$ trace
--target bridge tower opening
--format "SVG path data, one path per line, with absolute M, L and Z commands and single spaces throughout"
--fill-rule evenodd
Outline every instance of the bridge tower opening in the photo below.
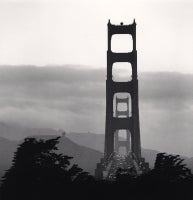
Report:
M 117 154 L 124 155 L 126 156 L 131 150 L 130 137 L 130 133 L 129 129 L 117 129 L 114 134 L 114 150 Z M 126 98 L 118 98 L 116 95 L 115 110 L 115 118 L 124 117 L 128 118 L 129 116 L 129 99 L 128 95 Z M 118 110 L 119 104 L 124 104 L 126 105 L 126 109 L 124 110 Z M 123 146 L 125 150 L 123 154 Z M 119 150 L 122 149 L 122 151 Z

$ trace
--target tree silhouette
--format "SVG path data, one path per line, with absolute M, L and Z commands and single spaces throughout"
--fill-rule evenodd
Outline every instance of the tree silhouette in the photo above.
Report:
M 126 182 L 131 183 L 135 181 L 136 177 L 136 172 L 134 168 L 132 167 L 133 168 L 125 169 L 119 168 L 116 173 L 116 181 L 119 182 Z
M 157 180 L 161 181 L 174 182 L 178 182 L 189 179 L 193 179 L 192 178 L 191 170 L 186 167 L 186 164 L 183 163 L 184 160 L 178 155 L 169 155 L 165 153 L 158 153 L 156 159 L 154 168 L 151 172 L 151 173 Z
M 136 177 L 136 172 L 134 168 L 124 169 L 118 169 L 115 182 L 107 181 L 94 181 L 93 177 L 76 165 L 72 165 L 69 161 L 73 158 L 57 152 L 57 145 L 59 142 L 60 137 L 59 137 L 47 140 L 38 140 L 34 138 L 26 138 L 23 143 L 19 145 L 14 155 L 12 166 L 5 174 L 2 180 L 1 192 L 3 200 L 22 199 L 37 199 L 58 199 L 70 195 L 70 199 L 85 198 L 85 193 L 90 200 L 94 196 L 100 198 L 101 196 L 106 197 L 111 193 L 115 196 L 122 194 L 122 191 L 127 191 L 130 196 L 137 198 L 156 199 L 159 197 L 162 199 L 191 199 L 192 183 L 192 175 L 189 169 L 183 164 L 183 160 L 177 155 L 169 155 L 162 153 L 157 154 L 157 156 L 154 168 L 150 172 Z
M 25 139 L 23 143 L 19 145 L 16 152 L 14 154 L 13 163 L 11 167 L 5 174 L 2 180 L 2 184 L 1 188 L 2 194 L 3 199 L 10 199 L 17 194 L 19 198 L 22 198 L 22 194 L 26 198 L 27 192 L 32 197 L 33 195 L 37 196 L 40 192 L 48 190 L 50 187 L 52 190 L 56 187 L 62 187 L 65 185 L 74 183 L 87 182 L 93 179 L 87 172 L 83 172 L 83 170 L 76 165 L 71 165 L 69 161 L 73 158 L 56 152 L 60 137 L 56 138 L 47 140 L 38 140 L 34 138 L 29 138 Z

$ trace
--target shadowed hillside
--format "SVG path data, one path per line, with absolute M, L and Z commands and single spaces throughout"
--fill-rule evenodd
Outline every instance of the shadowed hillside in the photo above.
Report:
M 78 165 L 86 171 L 91 172 L 89 173 L 94 174 L 94 171 L 96 167 L 96 163 L 99 162 L 100 158 L 103 157 L 102 153 L 98 151 L 91 149 L 87 147 L 81 146 L 73 142 L 69 139 L 65 137 L 62 137 L 58 146 L 59 147 L 59 151 L 65 155 L 71 156 L 74 157 L 72 161 L 72 163 L 78 164 Z M 4 173 L 4 171 L 8 169 L 11 165 L 13 154 L 16 150 L 18 144 L 22 142 L 23 141 L 13 141 L 0 137 L 0 176 L 1 178 Z M 56 136 L 36 136 L 36 138 L 49 139 L 54 137 Z
M 82 133 L 71 133 L 60 139 L 59 150 L 64 154 L 74 157 L 73 163 L 77 163 L 80 167 L 89 172 L 93 174 L 96 167 L 96 163 L 103 157 L 104 145 L 104 134 Z M 17 146 L 22 140 L 18 141 L 6 139 L 4 137 L 8 138 L 13 136 L 17 137 L 19 135 L 23 137 L 25 134 L 31 137 L 40 137 L 46 139 L 48 139 L 57 135 L 61 135 L 61 130 L 60 133 L 51 129 L 36 129 L 25 127 L 26 128 L 18 126 L 12 124 L 0 123 L 0 178 L 5 170 L 9 168 L 11 164 L 13 154 L 17 147 Z M 154 150 L 142 149 L 142 154 L 144 158 L 145 156 L 146 161 L 150 163 L 150 167 L 153 167 L 156 156 L 156 154 L 159 152 Z M 185 157 L 183 157 L 188 165 L 193 170 L 193 158 L 189 159 Z M 46 135 L 46 130 L 49 132 Z M 42 136 L 36 136 L 37 134 Z
M 8 123 L 0 122 L 0 137 L 6 138 L 12 140 L 21 140 L 26 137 L 30 137 L 32 135 L 62 135 L 60 134 L 64 131 L 60 130 L 57 130 L 49 128 L 32 128 L 27 126 L 23 126 L 16 124 L 12 123 Z
M 192 171 L 193 173 L 193 157 L 191 158 L 186 160 L 187 165 Z
M 10 141 L 7 139 L 0 137 L 0 176 L 1 178 L 4 173 L 4 171 L 8 169 L 11 165 L 12 160 L 14 151 L 16 150 L 18 143 L 19 142 L 14 141 Z
M 59 151 L 65 155 L 72 156 L 73 158 L 72 163 L 78 164 L 80 167 L 86 171 L 91 172 L 89 173 L 94 174 L 94 171 L 96 167 L 96 163 L 100 161 L 100 158 L 104 157 L 102 156 L 104 155 L 100 152 L 84 146 L 81 146 L 73 142 L 69 139 L 66 137 L 61 137 L 58 147 Z M 36 138 L 40 138 L 47 139 L 53 138 L 53 136 L 36 136 Z
M 104 151 L 104 134 L 85 133 L 84 133 L 71 133 L 66 136 L 71 140 L 80 145 L 82 145 L 99 151 L 102 152 Z M 159 153 L 159 152 L 155 150 L 143 149 L 142 150 L 142 155 L 150 165 L 151 168 L 152 166 L 153 168 L 157 153 Z
M 80 145 L 82 145 L 96 150 L 102 152 L 104 151 L 104 134 L 85 133 L 84 133 L 71 133 L 66 136 L 71 140 Z M 145 159 L 150 165 L 151 168 L 153 168 L 157 153 L 159 153 L 159 151 L 147 149 L 143 149 L 142 147 L 142 155 Z M 180 156 L 184 159 L 184 161 L 191 170 L 193 171 L 193 158 L 189 158 L 184 156 Z

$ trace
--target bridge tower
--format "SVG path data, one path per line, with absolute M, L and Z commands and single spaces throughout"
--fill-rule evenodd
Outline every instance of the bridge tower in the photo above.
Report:
M 114 145 L 115 133 L 120 130 L 129 130 L 131 137 L 131 152 L 135 155 L 137 159 L 141 160 L 141 152 L 140 135 L 139 118 L 138 95 L 138 89 L 137 66 L 137 61 L 136 38 L 136 25 L 135 21 L 131 24 L 127 25 L 123 25 L 123 22 L 119 25 L 115 25 L 111 24 L 109 19 L 108 26 L 108 39 L 107 62 L 107 68 L 106 91 L 106 116 L 105 139 L 105 146 L 104 159 L 108 159 L 112 155 L 115 150 Z M 131 116 L 127 116 L 124 118 L 120 118 L 117 116 L 113 116 L 113 100 L 116 93 L 128 93 L 132 99 L 130 100 L 131 106 Z M 112 52 L 111 47 L 111 39 L 114 34 L 130 34 L 132 37 L 133 51 L 129 52 L 120 53 Z M 112 67 L 115 62 L 127 62 L 131 64 L 132 68 L 132 80 L 127 82 L 114 82 L 112 78 Z
M 111 24 L 109 19 L 108 26 L 108 39 L 107 62 L 107 68 L 106 91 L 106 110 L 105 143 L 104 158 L 101 158 L 100 162 L 97 165 L 95 172 L 95 178 L 100 179 L 114 180 L 117 168 L 123 167 L 122 164 L 124 161 L 124 165 L 127 169 L 131 167 L 135 169 L 136 176 L 146 172 L 149 170 L 149 164 L 145 162 L 145 159 L 141 157 L 140 129 L 139 122 L 138 90 L 137 65 L 136 35 L 136 25 L 135 21 L 131 24 L 127 25 L 123 25 L 123 22 L 119 25 L 115 25 Z M 133 48 L 131 52 L 118 53 L 111 50 L 111 39 L 114 34 L 129 34 L 132 36 L 132 40 Z M 124 82 L 115 82 L 113 79 L 112 72 L 113 64 L 117 62 L 126 63 L 130 63 L 132 68 L 132 79 L 128 81 Z M 126 155 L 121 162 L 120 157 L 117 153 L 120 147 L 126 147 Z M 126 133 L 126 141 L 119 141 L 118 133 L 123 129 Z M 126 103 L 127 107 L 126 110 L 118 110 L 118 104 Z M 118 97 L 118 93 L 127 93 L 126 97 Z
M 114 148 L 116 149 L 114 149 L 117 154 L 119 154 L 120 148 L 123 147 L 125 148 L 126 152 L 127 155 L 131 150 L 130 147 L 130 133 L 128 129 L 124 132 L 126 132 L 126 138 L 122 138 L 122 140 L 120 140 L 119 134 L 119 130 L 116 130 L 115 133 L 114 138 L 115 136 L 114 141 Z M 129 117 L 129 97 L 123 98 L 118 98 L 116 95 L 116 100 L 115 105 L 116 103 L 115 111 L 115 115 L 117 118 L 120 117 Z M 127 107 L 125 111 L 122 111 L 118 110 L 118 104 L 122 104 L 122 103 L 126 104 L 126 108 Z

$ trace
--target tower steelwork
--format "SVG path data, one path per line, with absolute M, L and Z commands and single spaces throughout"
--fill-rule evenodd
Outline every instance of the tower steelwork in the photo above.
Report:
M 120 140 L 119 133 L 121 131 L 117 130 L 115 131 L 114 140 L 114 149 L 115 147 L 114 151 L 118 154 L 120 153 L 120 148 L 123 147 L 124 147 L 126 151 L 126 156 L 130 151 L 130 133 L 128 129 L 126 131 L 125 129 L 126 137 L 127 138 L 122 138 L 122 140 Z M 115 115 L 117 118 L 120 117 L 129 117 L 129 97 L 123 98 L 118 98 L 116 95 L 116 102 Z M 125 111 L 121 110 L 122 111 L 118 110 L 118 104 L 126 104 L 126 108 L 127 107 Z
M 105 139 L 105 151 L 104 158 L 107 159 L 112 155 L 115 150 L 114 147 L 114 136 L 117 131 L 122 130 L 129 130 L 131 137 L 131 152 L 135 154 L 136 158 L 140 160 L 141 156 L 140 132 L 139 121 L 139 117 L 138 94 L 138 89 L 137 66 L 137 61 L 136 38 L 136 25 L 135 21 L 131 24 L 127 25 L 123 25 L 123 22 L 119 25 L 112 25 L 109 19 L 108 26 L 108 39 L 107 62 L 107 68 L 106 91 L 106 116 Z M 116 116 L 113 116 L 113 102 L 114 96 L 118 93 L 126 93 L 130 94 L 131 99 L 130 104 L 131 102 L 131 116 L 127 116 L 124 118 L 120 118 Z M 126 52 L 122 53 L 112 52 L 111 47 L 111 39 L 114 34 L 130 34 L 132 37 L 133 50 L 130 52 Z M 117 62 L 127 62 L 131 64 L 132 70 L 132 80 L 125 82 L 114 82 L 112 76 L 112 72 L 113 64 Z
M 100 163 L 97 163 L 97 167 L 95 171 L 95 177 L 98 179 L 115 180 L 116 173 L 118 168 L 122 166 L 126 169 L 133 168 L 137 176 L 149 170 L 149 164 L 145 162 L 145 159 L 141 157 L 140 129 L 139 122 L 138 88 L 137 65 L 136 35 L 136 24 L 134 19 L 133 24 L 125 25 L 121 22 L 120 25 L 115 25 L 111 24 L 109 19 L 108 26 L 108 39 L 107 62 L 107 68 L 106 91 L 106 116 L 105 139 L 104 158 L 101 158 Z M 131 52 L 113 52 L 111 48 L 111 44 L 112 36 L 116 34 L 128 34 L 132 36 L 132 41 L 133 48 Z M 113 66 L 116 62 L 121 63 L 130 63 L 132 70 L 132 79 L 125 82 L 117 82 L 113 80 L 112 72 Z M 126 148 L 126 153 L 125 157 L 120 160 L 119 149 L 122 146 Z M 126 133 L 126 141 L 120 141 L 118 136 L 119 132 L 124 130 Z M 126 104 L 126 109 L 119 110 L 118 107 L 119 104 Z M 121 93 L 121 97 L 119 96 Z

